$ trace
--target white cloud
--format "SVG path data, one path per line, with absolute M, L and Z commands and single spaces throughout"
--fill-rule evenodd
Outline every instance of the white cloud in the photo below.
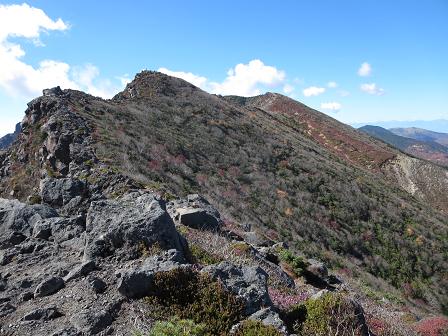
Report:
M 350 92 L 345 90 L 341 90 L 338 92 L 341 97 L 346 97 L 350 95 Z
M 379 96 L 384 95 L 385 91 L 383 88 L 378 87 L 376 83 L 365 83 L 360 86 L 360 88 L 362 91 L 372 95 L 377 95 Z
M 358 75 L 364 77 L 369 76 L 371 74 L 372 70 L 371 65 L 369 63 L 365 62 L 364 63 L 363 62 L 358 70 Z
M 107 98 L 111 97 L 119 88 L 113 86 L 111 82 L 106 80 L 98 81 L 99 71 L 95 66 L 88 64 L 84 66 L 73 68 L 65 62 L 54 60 L 41 60 L 36 67 L 28 64 L 22 60 L 25 52 L 21 45 L 10 41 L 11 38 L 18 37 L 33 41 L 35 46 L 44 46 L 40 39 L 41 34 L 53 31 L 64 31 L 69 29 L 69 25 L 61 19 L 54 20 L 47 16 L 43 10 L 25 4 L 21 5 L 0 5 L 0 86 L 8 95 L 28 99 L 41 94 L 42 89 L 59 85 L 64 88 L 68 88 L 84 90 L 94 95 L 98 95 Z
M 337 88 L 338 86 L 338 84 L 336 82 L 332 81 L 331 81 L 327 83 L 327 87 L 330 88 Z
M 252 96 L 261 94 L 263 90 L 262 86 L 269 87 L 275 87 L 281 85 L 285 80 L 286 76 L 285 72 L 278 69 L 272 66 L 265 65 L 261 60 L 255 59 L 246 64 L 238 64 L 227 72 L 227 76 L 221 83 L 217 82 L 211 82 L 205 77 L 188 72 L 178 71 L 173 71 L 166 68 L 159 68 L 159 71 L 169 75 L 181 78 L 188 81 L 204 90 L 208 91 L 215 94 L 247 96 Z
M 285 84 L 283 87 L 283 92 L 288 95 L 289 94 L 291 94 L 295 89 L 292 85 L 288 84 Z
M 340 103 L 336 102 L 328 102 L 326 103 L 321 103 L 320 107 L 322 108 L 320 109 L 328 110 L 336 112 L 340 110 L 342 106 Z
M 194 74 L 190 72 L 174 71 L 172 71 L 166 68 L 163 67 L 158 69 L 158 71 L 168 75 L 171 76 L 177 77 L 185 80 L 202 89 L 206 89 L 207 87 L 207 78 L 205 77 L 199 76 Z
M 68 29 L 68 25 L 59 18 L 55 21 L 51 19 L 40 9 L 32 7 L 26 4 L 20 5 L 0 5 L 0 41 L 2 42 L 6 41 L 8 37 L 21 37 L 33 40 L 37 45 L 42 45 L 39 39 L 41 33 L 56 30 L 62 31 Z
M 265 65 L 261 60 L 256 59 L 251 61 L 247 64 L 238 64 L 233 68 L 228 71 L 227 76 L 222 83 L 218 83 L 214 82 L 210 83 L 212 93 L 227 95 L 252 96 L 262 94 L 259 85 L 274 87 L 284 82 L 286 76 L 284 71 L 279 70 L 272 66 Z
M 318 87 L 312 86 L 313 87 L 309 87 L 303 90 L 303 94 L 305 97 L 316 96 L 317 96 L 325 92 L 326 90 L 326 89 L 322 87 Z

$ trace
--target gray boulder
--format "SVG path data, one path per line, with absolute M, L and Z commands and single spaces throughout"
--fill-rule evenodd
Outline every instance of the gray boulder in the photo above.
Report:
M 242 237 L 244 238 L 244 241 L 254 246 L 265 247 L 273 246 L 274 242 L 260 234 L 256 232 L 252 231 L 250 232 L 246 232 L 242 233 Z
M 246 303 L 245 314 L 251 315 L 263 307 L 273 306 L 268 293 L 267 283 L 268 275 L 264 270 L 259 267 L 236 266 L 226 261 L 219 264 L 206 267 L 201 271 L 210 275 L 212 279 L 219 279 L 227 289 L 243 299 Z
M 48 240 L 52 233 L 51 226 L 48 222 L 42 221 L 37 221 L 34 226 L 32 236 L 35 238 L 41 239 Z
M 34 310 L 30 312 L 23 316 L 21 320 L 24 321 L 30 321 L 41 320 L 45 321 L 54 319 L 62 316 L 62 314 L 53 306 L 49 306 L 51 307 L 39 308 Z
M 153 194 L 140 192 L 136 192 L 126 195 L 118 200 L 105 200 L 92 202 L 87 215 L 86 226 L 87 237 L 84 254 L 86 260 L 113 255 L 120 248 L 120 257 L 133 259 L 139 256 L 138 248 L 147 248 L 157 243 L 162 248 L 173 248 L 183 252 L 186 247 L 185 241 L 176 230 L 174 224 L 166 211 L 164 202 Z
M 34 293 L 34 297 L 41 297 L 51 295 L 57 292 L 64 287 L 64 280 L 60 277 L 54 276 L 44 280 L 40 283 L 38 285 L 36 288 Z
M 47 178 L 40 181 L 40 195 L 44 203 L 54 206 L 62 206 L 69 203 L 74 198 L 83 196 L 86 192 L 86 188 L 85 183 L 77 179 L 69 178 L 63 178 L 59 179 L 53 178 Z
M 125 297 L 137 299 L 150 294 L 153 282 L 153 278 L 155 273 L 169 271 L 181 267 L 190 267 L 191 265 L 183 264 L 185 261 L 181 253 L 175 250 L 168 250 L 164 254 L 151 257 L 146 259 L 142 265 L 137 269 L 130 270 L 121 275 L 117 290 Z
M 328 270 L 324 263 L 313 259 L 309 259 L 306 261 L 310 264 L 309 265 L 306 269 L 307 272 L 312 275 L 318 278 L 326 279 L 328 276 Z
M 64 328 L 53 333 L 51 336 L 82 336 L 81 332 L 72 327 L 67 327 L 69 328 Z
M 168 203 L 167 208 L 170 215 L 176 223 L 182 224 L 196 229 L 213 230 L 219 230 L 222 224 L 219 212 L 204 198 L 198 194 L 187 195 L 187 198 L 178 200 Z
M 121 276 L 118 286 L 119 293 L 128 298 L 138 299 L 144 297 L 150 293 L 153 282 L 154 273 L 139 269 L 137 270 L 132 270 L 127 272 Z
M 63 95 L 63 91 L 61 90 L 60 86 L 57 86 L 53 88 L 44 89 L 43 92 L 43 96 L 47 96 L 54 97 Z
M 84 309 L 78 313 L 73 316 L 70 321 L 75 327 L 79 331 L 86 335 L 90 335 L 97 334 L 111 325 L 113 321 L 113 317 L 108 311 L 104 310 Z
M 0 238 L 0 249 L 9 248 L 17 245 L 22 243 L 22 242 L 26 240 L 26 236 L 20 232 L 8 231 L 10 232 L 6 232 L 4 236 Z
M 4 237 L 8 235 L 12 232 L 20 233 L 30 237 L 34 226 L 38 221 L 43 219 L 57 217 L 58 213 L 52 208 L 46 205 L 34 204 L 36 205 L 28 205 L 15 200 L 0 199 L 0 237 Z
M 81 216 L 69 218 L 58 217 L 41 220 L 38 225 L 42 225 L 49 226 L 51 230 L 51 235 L 54 241 L 58 243 L 62 243 L 66 241 L 70 240 L 74 238 L 81 238 L 82 234 L 85 230 L 85 224 L 84 219 Z
M 3 302 L 5 303 L 0 303 L 0 318 L 4 317 L 14 312 L 16 309 L 12 304 L 8 302 Z
M 261 321 L 264 325 L 271 326 L 275 327 L 275 328 L 284 333 L 286 333 L 287 329 L 284 323 L 279 316 L 279 314 L 270 308 L 264 308 L 251 315 L 248 319 L 251 320 L 257 320 Z
M 273 327 L 278 330 L 281 334 L 285 335 L 289 335 L 287 328 L 283 321 L 281 319 L 278 313 L 271 308 L 265 308 L 256 312 L 247 318 L 248 320 L 259 321 L 263 323 L 264 325 Z M 241 324 L 241 322 L 235 326 L 231 329 L 231 334 L 236 332 Z
M 95 270 L 96 266 L 95 262 L 93 261 L 87 261 L 77 266 L 69 272 L 67 276 L 64 277 L 64 282 L 68 282 L 77 278 L 83 277 L 87 275 L 94 270 Z
M 95 277 L 89 277 L 87 280 L 90 288 L 96 293 L 98 294 L 102 293 L 106 290 L 107 286 L 107 285 L 102 279 Z

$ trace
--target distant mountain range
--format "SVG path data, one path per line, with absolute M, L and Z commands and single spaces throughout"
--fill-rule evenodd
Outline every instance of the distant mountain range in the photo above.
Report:
M 444 166 L 448 166 L 448 147 L 445 146 L 448 144 L 448 134 L 434 132 L 422 129 L 414 128 L 397 128 L 388 130 L 378 126 L 367 125 L 359 128 L 359 130 L 387 143 L 392 146 L 398 148 L 404 152 L 419 158 L 425 159 Z
M 434 142 L 448 147 L 448 133 L 443 133 L 435 132 L 424 129 L 412 127 L 410 128 L 393 128 L 389 130 L 397 135 L 422 141 L 430 142 Z
M 382 127 L 386 129 L 403 128 L 418 128 L 422 129 L 429 130 L 436 132 L 448 133 L 448 119 L 439 119 L 437 120 L 428 120 L 406 121 L 383 121 L 360 123 L 352 123 L 351 126 L 358 128 L 368 125 L 373 125 Z

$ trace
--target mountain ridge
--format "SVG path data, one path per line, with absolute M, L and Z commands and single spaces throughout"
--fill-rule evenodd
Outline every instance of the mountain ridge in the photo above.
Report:
M 439 312 L 445 309 L 446 282 L 444 278 L 447 222 L 445 216 L 426 202 L 428 194 L 440 195 L 436 192 L 417 192 L 431 177 L 436 191 L 442 189 L 446 181 L 438 178 L 445 170 L 409 157 L 381 142 L 279 94 L 268 94 L 251 98 L 213 96 L 182 80 L 154 72 L 142 72 L 120 93 L 110 100 L 103 100 L 78 91 L 53 89 L 28 104 L 22 132 L 17 141 L 0 159 L 0 195 L 42 205 L 51 200 L 62 216 L 81 216 L 81 221 L 88 221 L 86 234 L 92 235 L 93 220 L 107 214 L 107 210 L 121 211 L 131 204 L 140 210 L 135 190 L 146 191 L 160 195 L 165 202 L 179 198 L 198 199 L 187 195 L 202 194 L 218 209 L 225 227 L 237 228 L 240 236 L 241 227 L 251 227 L 270 240 L 288 242 L 292 251 L 323 260 L 334 269 L 352 269 L 371 286 L 393 292 L 404 286 L 409 292 L 402 294 L 407 306 L 422 312 Z M 74 195 L 63 194 L 53 200 L 45 190 L 61 182 Z M 109 249 L 98 248 L 108 259 Z M 189 240 L 199 241 L 188 229 Z M 433 175 L 422 174 L 421 166 Z M 440 207 L 447 203 L 441 198 Z M 239 247 L 246 251 L 253 247 Z M 404 183 L 413 187 L 406 190 Z
M 420 128 L 412 127 L 410 128 L 393 128 L 389 130 L 398 135 L 404 136 L 418 140 L 425 141 L 432 141 L 444 146 L 448 146 L 448 133 L 436 132 Z

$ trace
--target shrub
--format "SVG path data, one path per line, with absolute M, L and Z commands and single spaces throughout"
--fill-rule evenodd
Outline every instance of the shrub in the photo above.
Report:
M 174 315 L 178 316 L 182 319 L 192 319 L 196 324 L 207 320 L 206 329 L 206 335 L 224 335 L 228 333 L 231 327 L 240 321 L 243 315 L 244 307 L 242 300 L 226 290 L 220 282 L 215 282 L 207 275 L 196 272 L 189 269 L 176 269 L 171 271 L 161 272 L 155 275 L 154 280 L 154 290 L 152 295 L 147 298 L 147 302 L 156 306 L 151 308 L 151 315 L 157 319 L 170 317 Z
M 139 256 L 145 258 L 159 254 L 163 252 L 163 250 L 159 243 L 157 241 L 156 243 L 149 246 L 143 241 L 139 241 L 137 244 L 137 251 Z
M 237 255 L 244 255 L 250 252 L 251 248 L 252 247 L 248 244 L 244 242 L 235 242 L 237 243 L 233 243 L 231 247 Z
M 289 250 L 281 248 L 278 252 L 279 259 L 289 265 L 292 269 L 296 276 L 300 276 L 302 275 L 304 271 L 309 265 L 304 258 L 295 255 Z
M 285 316 L 285 320 L 288 326 L 297 334 L 305 336 L 319 336 L 336 335 L 346 336 L 361 335 L 362 326 L 359 319 L 357 309 L 351 301 L 345 298 L 340 294 L 327 293 L 317 299 L 309 299 L 303 304 L 293 307 Z
M 168 321 L 159 321 L 155 324 L 153 328 L 149 334 L 149 336 L 202 336 L 206 335 L 206 329 L 204 324 L 197 324 L 191 320 L 174 318 Z
M 305 293 L 299 293 L 289 288 L 285 288 L 281 290 L 273 287 L 268 288 L 269 295 L 272 301 L 276 307 L 283 310 L 287 310 L 296 305 L 306 300 L 308 295 Z
M 218 263 L 223 260 L 223 259 L 215 255 L 210 253 L 196 244 L 191 244 L 190 247 L 190 252 L 194 263 L 199 263 L 205 265 L 209 265 Z
M 28 200 L 28 202 L 30 205 L 39 204 L 43 201 L 42 200 L 40 196 L 38 195 L 31 195 Z
M 265 326 L 262 322 L 258 321 L 247 320 L 242 322 L 236 331 L 233 335 L 236 336 L 261 336 L 259 335 L 268 336 L 283 336 L 280 332 L 272 326 Z
M 416 327 L 416 331 L 423 336 L 443 336 L 448 335 L 448 318 L 443 316 L 438 316 L 434 317 L 428 318 L 419 322 Z

